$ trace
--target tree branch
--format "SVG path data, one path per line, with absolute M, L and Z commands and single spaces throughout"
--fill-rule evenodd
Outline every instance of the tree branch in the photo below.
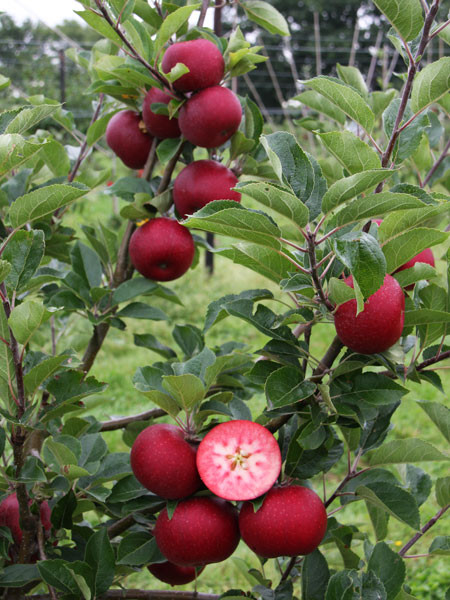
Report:
M 442 153 L 431 168 L 424 179 L 421 185 L 423 189 L 428 183 L 440 165 L 449 154 L 450 144 L 450 140 L 449 140 L 446 145 Z
M 197 23 L 197 27 L 203 27 L 208 7 L 209 7 L 209 0 L 202 0 L 202 4 L 198 21 Z
M 100 431 L 104 432 L 107 431 L 112 431 L 120 429 L 125 428 L 128 424 L 141 421 L 145 421 L 150 419 L 168 415 L 165 411 L 161 409 L 151 409 L 151 410 L 138 414 L 132 416 L 128 416 L 110 420 L 111 421 L 102 422 Z
M 450 503 L 448 505 L 442 508 L 422 527 L 420 531 L 413 536 L 401 549 L 398 554 L 403 557 L 412 546 L 433 526 L 445 513 L 450 507 Z

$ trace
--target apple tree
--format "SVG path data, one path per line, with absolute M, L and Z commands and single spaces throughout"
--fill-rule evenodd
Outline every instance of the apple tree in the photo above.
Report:
M 226 37 L 220 36 L 220 12 L 233 3 L 241 18 L 278 35 L 289 35 L 286 18 L 265 1 L 215 2 L 120 0 L 83 0 L 80 16 L 103 37 L 91 50 L 68 55 L 89 72 L 92 82 L 88 92 L 97 95 L 90 127 L 80 136 L 71 115 L 54 99 L 31 96 L 28 104 L 0 113 L 0 305 L 1 474 L 0 531 L 2 566 L 0 582 L 4 598 L 155 598 L 212 600 L 223 598 L 330 600 L 364 599 L 401 600 L 413 598 L 406 568 L 415 544 L 440 521 L 450 506 L 450 478 L 432 476 L 414 464 L 449 461 L 446 452 L 424 440 L 390 437 L 391 421 L 412 381 L 444 391 L 438 369 L 450 355 L 448 340 L 450 274 L 448 242 L 448 149 L 443 124 L 449 112 L 449 57 L 423 65 L 424 52 L 437 35 L 448 43 L 447 23 L 436 22 L 441 0 L 374 0 L 377 9 L 392 26 L 389 37 L 407 66 L 400 89 L 369 90 L 357 68 L 337 65 L 337 77 L 319 76 L 303 82 L 304 90 L 295 98 L 307 111 L 296 136 L 283 130 L 266 135 L 259 107 L 248 97 L 239 97 L 225 84 L 266 60 L 237 27 Z M 204 248 L 262 275 L 279 288 L 279 296 L 262 287 L 213 299 L 205 309 L 204 330 L 188 324 L 176 324 L 171 348 L 150 333 L 135 335 L 135 343 L 160 355 L 160 361 L 137 368 L 132 384 L 149 402 L 145 413 L 100 422 L 84 408 L 84 398 L 106 392 L 107 384 L 88 374 L 111 328 L 123 331 L 129 318 L 163 322 L 168 316 L 151 299 L 181 303 L 168 282 L 189 275 Z M 259 566 L 246 573 L 247 588 L 220 589 L 220 595 L 199 592 L 204 566 L 229 560 L 241 540 Z M 76 230 L 67 223 L 72 207 L 105 187 L 122 200 L 120 230 L 82 222 Z M 263 348 L 251 348 L 238 338 L 210 348 L 206 334 L 222 319 L 240 319 L 266 338 Z M 144 569 L 173 586 L 192 582 L 192 591 L 127 589 L 127 576 Z M 86 321 L 92 334 L 84 350 L 56 350 L 70 322 Z M 442 402 L 425 400 L 419 404 L 432 425 L 449 441 L 449 410 Z M 103 140 L 130 171 L 107 188 Z M 395 520 L 409 529 L 409 540 L 399 549 L 389 542 L 388 527 Z M 106 440 L 112 430 L 123 430 L 129 452 L 110 452 Z M 428 555 L 449 553 L 450 536 L 437 535 L 430 542 Z M 339 519 L 356 505 L 364 507 L 365 523 L 346 524 Z M 333 333 L 322 357 L 312 351 L 325 326 Z M 200 233 L 227 236 L 227 247 L 213 249 Z M 432 519 L 423 519 L 421 507 L 433 502 L 432 487 L 438 507 Z M 204 26 L 208 11 L 214 11 L 215 31 Z M 67 135 L 80 143 L 78 149 L 63 143 Z M 0 76 L 0 87 L 7 89 L 10 80 Z M 336 476 L 344 461 L 345 475 Z

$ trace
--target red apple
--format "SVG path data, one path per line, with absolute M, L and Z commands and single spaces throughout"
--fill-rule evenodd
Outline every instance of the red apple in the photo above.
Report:
M 0 526 L 8 526 L 11 530 L 14 541 L 17 545 L 20 545 L 22 538 L 22 531 L 19 522 L 20 517 L 19 508 L 19 503 L 15 492 L 4 498 L 0 505 Z M 51 527 L 50 515 L 51 511 L 47 501 L 43 501 L 40 506 L 40 518 L 45 531 L 50 531 Z
M 386 275 L 382 286 L 372 295 L 368 298 L 364 305 L 364 310 L 356 316 L 357 306 L 356 299 L 349 300 L 338 307 L 334 316 L 336 331 L 342 343 L 354 351 L 365 354 L 382 353 L 396 343 L 401 336 L 403 330 L 405 301 L 403 291 L 398 282 L 391 275 Z M 353 288 L 353 278 L 351 276 L 345 279 L 346 284 Z
M 155 494 L 163 498 L 172 499 L 184 498 L 196 492 L 202 484 L 196 467 L 196 448 L 186 441 L 182 429 L 176 426 L 168 424 L 155 424 L 148 427 L 139 434 L 132 447 L 130 458 L 131 465 L 134 475 L 142 485 Z
M 112 117 L 108 123 L 106 130 L 106 140 L 108 145 L 127 167 L 134 169 L 138 169 L 144 167 L 151 147 L 152 138 L 146 131 L 144 123 L 139 114 L 131 110 L 125 110 L 117 113 Z
M 272 487 L 280 473 L 281 467 L 281 453 L 276 440 L 272 434 L 260 424 L 245 420 L 237 420 L 223 423 L 211 429 L 199 445 L 197 456 L 197 467 L 201 478 L 205 485 L 216 495 L 229 500 L 246 500 L 253 499 L 263 494 Z
M 163 509 L 156 520 L 154 533 L 158 547 L 169 561 L 182 566 L 202 566 L 209 563 L 220 562 L 229 557 L 237 547 L 240 537 L 236 510 L 233 505 L 221 499 L 208 497 L 195 497 L 178 502 L 171 519 L 168 516 L 167 509 Z
M 192 264 L 195 252 L 195 245 L 190 231 L 176 221 L 165 217 L 161 217 L 150 220 L 136 230 L 131 237 L 129 247 L 129 253 L 132 264 L 144 277 L 158 281 L 168 281 L 176 279 L 184 274 Z
M 246 544 L 257 554 L 262 557 L 269 558 L 284 556 L 293 556 L 309 554 L 316 549 L 324 537 L 327 526 L 327 515 L 324 505 L 318 495 L 308 488 L 296 485 L 292 485 L 284 487 L 276 487 L 271 489 L 266 496 L 261 507 L 255 512 L 252 502 L 245 502 L 239 514 L 239 526 L 242 537 Z
M 431 249 L 427 248 L 412 258 L 403 265 L 398 268 L 395 272 L 402 271 L 413 267 L 417 263 L 424 263 L 429 265 L 435 268 L 435 261 L 434 256 Z M 414 288 L 414 284 L 411 284 L 405 287 L 406 290 L 411 290 Z
M 158 579 L 173 586 L 186 584 L 194 581 L 204 568 L 186 567 L 177 565 L 168 561 L 161 563 L 157 563 L 147 566 L 148 570 Z
M 181 135 L 177 118 L 170 118 L 166 115 L 154 113 L 151 109 L 151 105 L 154 103 L 161 103 L 168 104 L 173 97 L 158 88 L 151 88 L 147 93 L 144 100 L 142 113 L 144 122 L 147 129 L 150 134 L 159 139 L 176 138 Z
M 173 87 L 177 90 L 183 92 L 188 92 L 195 91 L 219 84 L 224 74 L 225 64 L 222 54 L 216 45 L 212 42 L 202 38 L 193 40 L 175 43 L 168 48 L 165 53 L 161 64 L 163 72 L 167 74 L 178 63 L 183 63 L 190 71 L 183 75 L 173 83 Z
M 176 208 L 182 219 L 214 200 L 226 199 L 240 202 L 241 198 L 241 194 L 231 189 L 237 184 L 238 180 L 232 171 L 223 165 L 213 160 L 200 160 L 191 163 L 184 168 L 175 179 L 173 190 L 173 197 Z
M 242 118 L 242 111 L 240 103 L 236 95 L 230 89 L 219 86 L 213 86 L 200 91 L 193 95 L 181 108 L 179 114 L 179 126 L 184 137 L 193 144 L 205 148 L 212 148 L 220 146 L 226 142 L 238 129 Z

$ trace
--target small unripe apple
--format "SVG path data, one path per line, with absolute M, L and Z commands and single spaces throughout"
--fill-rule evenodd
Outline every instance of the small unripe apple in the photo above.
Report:
M 112 117 L 108 123 L 106 130 L 106 140 L 108 145 L 127 167 L 134 169 L 139 169 L 144 167 L 150 150 L 153 138 L 148 134 L 143 121 L 138 113 L 131 110 L 125 110 L 117 113 Z
M 385 351 L 398 341 L 403 331 L 405 300 L 402 288 L 394 278 L 387 274 L 381 287 L 372 295 L 368 298 L 364 305 L 364 310 L 356 316 L 357 308 L 356 299 L 349 300 L 338 307 L 334 316 L 336 331 L 342 343 L 354 351 L 364 354 L 373 354 Z M 352 275 L 344 280 L 347 285 L 353 288 L 353 279 Z
M 132 447 L 130 457 L 131 466 L 135 476 L 142 485 L 155 494 L 165 499 L 177 499 L 186 497 L 196 492 L 202 484 L 196 466 L 196 448 L 187 441 L 181 428 L 170 424 L 154 424 L 144 429 L 137 437 Z
M 230 556 L 237 547 L 240 537 L 236 510 L 233 505 L 221 499 L 208 497 L 195 497 L 179 501 L 170 520 L 168 516 L 167 509 L 163 509 L 156 520 L 154 531 L 157 544 L 162 553 L 169 561 L 182 566 L 202 566 L 209 563 L 221 562 Z
M 165 562 L 152 564 L 147 567 L 150 572 L 158 579 L 173 586 L 178 585 L 183 585 L 194 581 L 203 570 L 205 568 L 188 567 L 177 565 L 168 561 Z
M 296 485 L 292 485 L 284 487 L 274 487 L 267 494 L 260 508 L 255 512 L 253 504 L 249 501 L 243 504 L 239 517 L 239 524 L 241 535 L 246 544 L 258 555 L 265 558 L 273 558 L 283 556 L 293 556 L 309 554 L 316 549 L 324 537 L 327 526 L 327 515 L 324 505 L 318 495 L 308 488 Z
M 185 227 L 172 219 L 161 217 L 150 220 L 136 229 L 131 237 L 129 247 L 129 253 L 132 264 L 144 277 L 157 281 L 171 281 L 183 275 L 191 266 L 195 252 L 195 245 L 190 231 Z
M 193 144 L 205 148 L 215 148 L 225 143 L 238 130 L 242 117 L 242 111 L 240 103 L 236 95 L 226 87 L 214 86 L 202 90 L 193 95 L 181 108 L 179 114 L 179 126 L 184 137 Z
M 154 113 L 151 109 L 151 105 L 154 103 L 161 103 L 168 104 L 173 97 L 156 87 L 150 89 L 147 93 L 144 100 L 142 114 L 145 125 L 149 133 L 155 137 L 160 139 L 173 138 L 178 138 L 181 134 L 178 123 L 178 119 L 174 117 L 170 118 L 166 115 Z
M 435 268 L 435 261 L 434 256 L 431 249 L 427 248 L 412 258 L 403 265 L 398 268 L 395 272 L 402 271 L 413 267 L 417 263 L 424 263 L 429 265 Z M 411 290 L 414 288 L 414 284 L 411 284 L 405 287 L 406 290 Z
M 225 64 L 222 54 L 216 45 L 207 39 L 199 39 L 174 43 L 166 50 L 161 64 L 163 72 L 167 74 L 178 63 L 182 63 L 190 70 L 173 83 L 173 87 L 177 90 L 183 92 L 192 92 L 219 84 L 224 74 Z
M 19 524 L 20 516 L 19 503 L 15 492 L 4 498 L 0 505 L 0 526 L 5 526 L 10 528 L 15 544 L 20 545 L 22 538 L 22 531 Z M 50 519 L 51 511 L 47 501 L 43 501 L 40 506 L 40 519 L 45 531 L 49 532 L 51 528 L 51 523 Z
M 225 199 L 240 202 L 241 198 L 241 194 L 230 189 L 237 185 L 238 180 L 232 171 L 223 165 L 213 160 L 199 160 L 191 163 L 184 168 L 178 175 L 175 180 L 173 190 L 173 197 L 175 206 L 180 216 L 184 218 L 198 210 L 213 200 Z

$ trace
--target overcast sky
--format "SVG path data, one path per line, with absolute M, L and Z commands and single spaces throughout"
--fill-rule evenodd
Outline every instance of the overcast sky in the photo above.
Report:
M 11 15 L 17 22 L 21 23 L 27 18 L 37 21 L 39 20 L 51 26 L 61 24 L 66 19 L 79 19 L 82 24 L 84 22 L 72 11 L 77 10 L 83 10 L 83 6 L 75 0 L 0 0 L 0 12 L 5 12 Z

